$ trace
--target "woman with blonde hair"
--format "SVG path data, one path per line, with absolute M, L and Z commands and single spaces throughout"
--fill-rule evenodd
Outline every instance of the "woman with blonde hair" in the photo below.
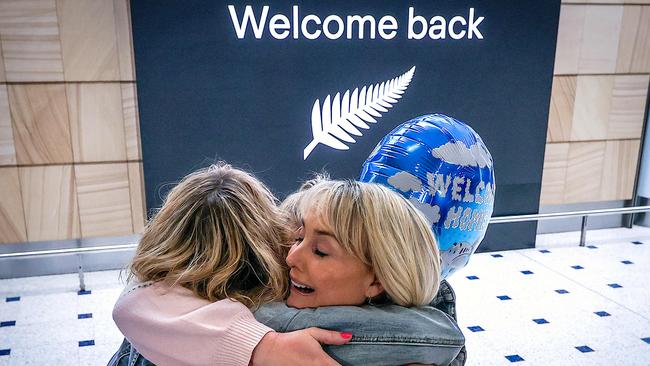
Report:
M 294 198 L 302 224 L 301 234 L 289 251 L 286 261 L 290 268 L 291 283 L 286 305 L 277 302 L 260 306 L 255 315 L 263 325 L 255 321 L 246 306 L 254 310 L 261 304 L 282 299 L 289 282 L 282 266 L 282 243 L 286 242 L 287 218 L 274 208 L 272 195 L 252 176 L 225 166 L 210 169 L 219 176 L 190 175 L 170 193 L 161 210 L 148 226 L 131 268 L 137 283 L 127 288 L 114 307 L 114 320 L 137 351 L 131 350 L 129 360 L 144 362 L 137 352 L 158 364 L 207 364 L 242 365 L 251 364 L 272 365 L 279 364 L 337 364 L 324 354 L 318 343 L 342 345 L 354 337 L 350 345 L 326 347 L 328 353 L 342 364 L 401 364 L 412 362 L 447 364 L 456 357 L 465 340 L 452 317 L 433 307 L 410 308 L 394 305 L 417 306 L 429 304 L 435 296 L 439 280 L 439 263 L 435 241 L 424 219 L 410 203 L 388 189 L 368 183 L 328 181 L 318 182 Z M 385 302 L 386 306 L 328 306 L 333 305 L 361 305 L 368 301 Z M 129 354 L 122 349 L 114 356 L 115 364 Z M 223 170 L 235 170 L 231 181 L 222 176 Z M 310 327 L 314 326 L 344 331 L 340 333 Z

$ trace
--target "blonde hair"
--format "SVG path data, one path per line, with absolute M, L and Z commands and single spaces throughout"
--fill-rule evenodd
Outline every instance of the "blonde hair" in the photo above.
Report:
M 280 247 L 288 242 L 288 232 L 285 226 L 285 219 L 276 205 L 277 201 L 264 184 L 249 174 L 222 163 L 197 171 L 187 176 L 169 192 L 160 210 L 147 225 L 130 266 L 129 278 L 135 276 L 140 281 L 165 281 L 172 285 L 179 285 L 191 290 L 199 297 L 212 301 L 229 298 L 240 302 L 248 307 L 256 307 L 260 304 L 283 299 L 287 291 L 288 283 L 286 266 Z
M 303 193 L 299 199 L 298 206 L 303 217 L 310 211 L 314 213 L 326 230 L 330 231 L 346 251 L 371 268 L 381 283 L 386 293 L 394 303 L 404 306 L 422 306 L 430 303 L 438 291 L 440 280 L 440 263 L 438 245 L 426 219 L 412 204 L 398 194 L 383 186 L 376 184 L 351 181 L 320 181 Z

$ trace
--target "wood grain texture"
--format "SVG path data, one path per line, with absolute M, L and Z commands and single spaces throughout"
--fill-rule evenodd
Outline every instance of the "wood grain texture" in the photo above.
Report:
M 640 138 L 642 133 L 644 115 L 646 107 L 646 100 L 648 93 L 648 84 L 650 80 L 650 75 L 615 75 L 614 80 L 609 116 L 607 139 L 619 139 Z
M 77 195 L 72 165 L 58 165 L 54 166 L 20 167 L 19 171 L 28 241 L 53 240 L 80 238 L 79 214 L 77 202 Z
M 55 0 L 1 0 L 0 5 L 0 44 L 3 54 L 6 80 L 15 82 L 26 81 L 63 81 L 63 65 Z
M 133 231 L 128 169 L 126 163 L 118 163 L 114 164 L 101 164 L 75 165 L 75 172 L 78 189 L 79 212 L 80 214 L 82 237 L 95 237 L 125 235 L 131 234 Z
M 23 242 L 27 240 L 27 235 L 21 197 L 20 184 L 18 173 L 18 168 L 14 167 L 0 168 L 0 187 L 3 187 L 0 191 L 0 243 L 12 243 Z
M 554 74 L 558 75 L 565 74 L 577 74 L 580 57 L 580 47 L 582 42 L 586 7 L 581 5 L 562 5 L 561 8 L 559 21 L 555 61 Z
M 571 136 L 571 128 L 574 110 L 574 104 L 576 95 L 577 77 L 563 77 L 554 77 L 553 81 L 548 126 L 548 131 L 547 142 L 560 142 L 569 141 Z
M 66 90 L 71 130 L 73 153 L 75 162 L 126 161 L 126 150 L 125 134 L 122 105 L 121 87 L 119 83 L 92 83 L 90 84 L 66 84 Z
M 8 97 L 8 93 L 6 85 L 0 85 L 0 166 L 5 165 L 16 165 L 16 157 L 14 139 L 9 104 Z
M 619 44 L 617 66 L 616 71 L 620 73 L 646 73 L 650 72 L 650 6 L 625 6 L 624 11 Z
M 578 74 L 597 73 L 614 73 L 616 69 L 617 58 L 621 25 L 623 12 L 623 6 L 609 6 L 585 5 L 585 16 L 584 27 L 582 33 L 582 41 L 580 45 L 580 57 L 578 65 Z
M 577 78 L 576 97 L 574 107 L 574 112 L 571 127 L 571 141 L 603 140 L 607 138 L 608 126 L 608 120 L 611 107 L 612 94 L 614 85 L 614 76 L 609 76 L 579 75 Z
M 564 203 L 564 199 L 565 185 L 568 161 L 569 147 L 570 143 L 547 143 L 546 148 L 544 162 L 541 193 L 540 201 L 540 205 L 559 204 Z
M 144 229 L 146 217 L 145 210 L 143 170 L 142 163 L 140 162 L 128 162 L 129 184 L 133 229 L 133 233 L 142 233 Z
M 135 76 L 132 39 L 132 32 L 130 14 L 130 0 L 113 0 L 115 16 L 115 21 L 117 41 L 117 46 L 119 59 L 120 79 L 123 81 L 131 81 L 135 80 Z
M 0 35 L 0 82 L 4 83 L 5 81 L 6 83 L 6 76 L 5 74 L 4 59 L 1 44 L 1 33 Z
M 640 140 L 627 140 L 607 141 L 603 168 L 600 198 L 602 200 L 628 200 L 632 198 L 636 174 L 636 170 L 639 154 Z
M 22 165 L 66 163 L 72 163 L 72 152 L 65 86 L 61 84 L 15 84 L 9 86 L 9 98 L 13 124 L 17 162 Z
M 606 142 L 602 141 L 596 142 L 570 142 L 565 185 L 564 203 L 591 202 L 600 200 L 602 171 L 606 146 Z
M 131 83 L 122 83 L 121 87 L 122 103 L 125 133 L 126 145 L 126 152 L 128 160 L 141 160 L 142 155 L 141 151 L 139 122 L 139 118 L 137 105 L 136 88 L 135 84 Z
M 116 81 L 120 79 L 120 71 L 118 55 L 113 1 L 57 0 L 57 9 L 59 22 L 65 81 Z

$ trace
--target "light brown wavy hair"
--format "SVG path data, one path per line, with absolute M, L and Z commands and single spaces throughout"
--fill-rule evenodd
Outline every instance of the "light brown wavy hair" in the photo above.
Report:
M 224 163 L 219 163 L 190 174 L 169 192 L 161 208 L 147 225 L 130 266 L 129 279 L 136 278 L 140 281 L 164 281 L 170 285 L 179 285 L 189 289 L 198 297 L 213 301 L 229 298 L 238 301 L 251 309 L 264 303 L 281 300 L 286 296 L 288 288 L 287 268 L 282 252 L 289 240 L 289 232 L 285 224 L 286 218 L 277 206 L 277 200 L 265 185 L 251 175 Z

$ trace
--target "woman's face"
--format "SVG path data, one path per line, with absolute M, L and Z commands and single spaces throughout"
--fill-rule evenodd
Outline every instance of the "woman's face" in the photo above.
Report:
M 367 297 L 373 297 L 381 293 L 383 289 L 375 277 L 374 273 L 358 259 L 347 253 L 331 233 L 325 229 L 313 213 L 309 213 L 305 218 L 298 238 L 290 250 L 286 260 L 290 268 L 291 291 L 287 301 L 287 305 L 298 308 L 315 307 L 333 305 L 361 305 Z

